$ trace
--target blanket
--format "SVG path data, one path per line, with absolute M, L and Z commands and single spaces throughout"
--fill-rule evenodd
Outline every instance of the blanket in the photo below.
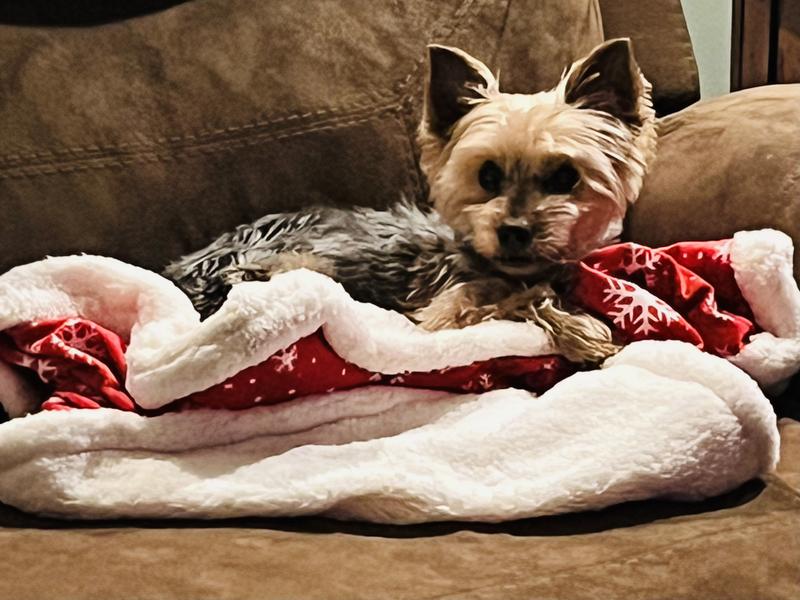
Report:
M 493 321 L 460 330 L 423 332 L 401 315 L 353 301 L 339 285 L 322 275 L 301 270 L 235 286 L 220 311 L 202 323 L 185 295 L 160 276 L 109 258 L 86 256 L 52 258 L 13 269 L 0 278 L 0 402 L 12 419 L 0 426 L 0 500 L 28 511 L 67 517 L 217 517 L 314 514 L 396 523 L 451 519 L 492 521 L 603 507 L 617 502 L 654 497 L 696 499 L 718 494 L 774 468 L 779 451 L 775 415 L 760 388 L 779 388 L 800 366 L 800 294 L 792 276 L 792 241 L 776 231 L 740 232 L 732 240 L 683 244 L 655 250 L 627 243 L 597 251 L 580 264 L 573 300 L 609 322 L 628 345 L 599 369 L 586 372 L 557 355 L 547 335 L 533 324 Z

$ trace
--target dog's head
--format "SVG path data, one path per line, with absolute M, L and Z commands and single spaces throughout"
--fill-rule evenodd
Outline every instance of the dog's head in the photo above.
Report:
M 575 260 L 594 249 L 613 241 L 620 233 L 627 206 L 637 198 L 648 161 L 655 149 L 654 113 L 650 101 L 650 85 L 641 74 L 627 38 L 605 42 L 569 68 L 553 90 L 532 94 L 509 94 L 501 92 L 497 80 L 484 64 L 459 49 L 435 45 L 429 47 L 429 73 L 420 132 L 421 166 L 428 179 L 433 206 L 466 243 L 508 275 L 523 276 L 535 274 L 543 265 Z

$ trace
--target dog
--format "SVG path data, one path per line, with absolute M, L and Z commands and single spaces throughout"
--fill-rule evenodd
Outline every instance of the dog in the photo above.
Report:
M 650 98 L 651 87 L 636 64 L 629 39 L 607 40 L 567 69 L 554 89 L 532 94 L 505 94 L 487 66 L 460 49 L 438 45 L 428 46 L 428 74 L 418 138 L 421 168 L 429 184 L 429 203 L 425 208 L 403 201 L 389 209 L 311 207 L 301 212 L 268 215 L 224 235 L 207 247 L 170 264 L 163 273 L 188 295 L 204 319 L 219 308 L 233 283 L 268 279 L 278 273 L 304 267 L 336 278 L 355 299 L 402 312 L 425 329 L 459 328 L 490 319 L 529 320 L 545 328 L 557 349 L 572 362 L 596 364 L 619 350 L 606 324 L 569 304 L 567 299 L 573 266 L 588 252 L 618 240 L 627 208 L 637 199 L 649 161 L 655 153 L 655 117 Z

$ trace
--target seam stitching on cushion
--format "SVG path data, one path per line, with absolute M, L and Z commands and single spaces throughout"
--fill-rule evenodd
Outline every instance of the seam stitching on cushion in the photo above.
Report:
M 791 496 L 799 500 L 800 500 L 800 490 L 796 489 L 783 479 L 783 477 L 778 473 L 776 472 L 769 475 L 769 481 L 776 485 L 777 490 L 787 496 Z
M 583 570 L 607 566 L 619 566 L 633 559 L 639 559 L 643 557 L 651 557 L 656 558 L 687 543 L 693 542 L 704 537 L 715 537 L 735 530 L 739 532 L 764 526 L 765 521 L 769 523 L 769 518 L 744 526 L 733 525 L 709 534 L 705 532 L 666 544 L 645 552 L 640 551 L 616 557 L 609 560 L 603 560 L 582 565 L 578 565 L 547 572 L 548 578 L 570 576 Z M 430 600 L 456 597 L 464 592 L 448 592 L 444 594 L 425 597 Z M 484 589 L 496 587 L 497 582 L 473 589 Z M 774 512 L 791 512 L 796 509 L 787 509 L 782 511 L 771 511 Z M 524 583 L 520 578 L 516 578 L 517 582 Z M 508 584 L 508 578 L 503 580 Z
M 411 70 L 405 78 L 396 85 L 397 92 L 401 99 L 401 118 L 406 130 L 406 143 L 410 152 L 406 158 L 408 167 L 413 175 L 412 185 L 416 200 L 423 203 L 427 198 L 426 189 L 426 181 L 420 167 L 419 149 L 416 143 L 416 136 L 418 124 L 411 119 L 414 109 L 414 97 L 409 93 L 424 84 L 418 81 L 422 76 L 422 68 L 427 58 L 423 55 L 414 64 Z M 470 25 L 482 6 L 477 0 L 465 0 L 456 8 L 451 17 L 440 25 L 434 25 L 427 37 L 429 43 L 436 41 L 449 41 L 459 26 L 466 28 Z
M 391 101 L 373 105 L 354 105 L 349 107 L 326 109 L 278 118 L 270 121 L 255 122 L 211 131 L 157 139 L 150 142 L 127 142 L 111 145 L 94 145 L 70 147 L 64 149 L 22 153 L 0 156 L 0 167 L 9 168 L 27 166 L 32 166 L 37 162 L 44 164 L 91 158 L 96 158 L 98 154 L 120 152 L 155 152 L 176 148 L 180 149 L 198 146 L 211 145 L 247 135 L 254 135 L 268 136 L 272 131 L 277 135 L 285 132 L 302 133 L 305 128 L 312 130 L 320 124 L 357 118 L 374 113 L 384 112 L 398 104 L 394 97 Z M 283 125 L 283 129 L 270 129 L 277 125 Z M 308 122 L 312 116 L 317 120 Z
M 455 31 L 456 27 L 463 22 L 464 26 L 468 25 L 481 7 L 479 3 L 475 0 L 464 0 L 458 7 L 450 18 L 439 26 L 434 25 L 428 37 L 428 43 L 432 42 L 434 38 L 443 38 L 443 41 L 449 40 Z M 427 59 L 424 55 L 416 60 L 411 70 L 403 80 L 396 84 L 396 90 L 401 96 L 405 93 L 419 74 L 422 67 Z
M 219 142 L 173 147 L 157 147 L 148 151 L 139 151 L 130 153 L 106 154 L 75 160 L 51 161 L 38 164 L 0 168 L 0 180 L 13 179 L 114 167 L 123 167 L 136 163 L 158 163 L 171 162 L 204 155 L 208 156 L 248 146 L 256 146 L 264 142 L 291 138 L 318 131 L 333 130 L 370 121 L 399 111 L 399 104 L 393 104 L 379 107 L 367 114 L 346 119 L 332 119 L 326 122 L 319 122 L 298 128 L 276 131 L 267 131 L 261 134 L 242 136 Z
M 497 39 L 497 43 L 492 58 L 492 64 L 496 69 L 499 55 L 500 55 L 505 39 L 505 35 L 511 10 L 512 0 L 506 0 L 506 4 L 503 17 Z
M 391 112 L 401 112 L 406 93 L 425 60 L 423 56 L 416 61 L 409 74 L 393 86 L 394 95 L 387 94 L 376 99 L 380 104 L 362 104 L 330 108 L 211 130 L 202 130 L 198 133 L 160 138 L 150 143 L 126 142 L 110 145 L 91 144 L 56 150 L 22 152 L 0 156 L 0 180 L 23 178 L 114 167 L 122 167 L 135 163 L 169 162 L 176 159 L 214 153 L 317 131 L 361 123 Z M 464 0 L 446 22 L 439 26 L 434 25 L 431 35 L 449 38 L 462 20 L 468 24 L 480 6 L 476 0 Z M 293 126 L 275 131 L 270 129 L 290 122 Z M 124 159 L 114 155 L 129 154 Z M 419 188 L 419 182 L 415 182 L 415 188 Z
M 414 196 L 413 200 L 417 202 L 424 202 L 426 198 L 424 192 L 424 177 L 419 166 L 419 159 L 416 146 L 414 142 L 414 128 L 410 127 L 410 123 L 409 113 L 397 115 L 404 133 L 402 136 L 406 150 L 404 154 L 405 158 L 406 167 L 411 183 L 412 191 Z

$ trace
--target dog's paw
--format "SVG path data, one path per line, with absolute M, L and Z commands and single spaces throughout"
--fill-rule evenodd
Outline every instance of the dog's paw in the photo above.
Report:
M 619 352 L 623 346 L 614 343 L 610 329 L 603 323 L 597 319 L 587 314 L 573 314 L 561 321 L 561 330 L 554 333 L 554 340 L 560 352 L 570 361 L 583 364 L 598 364 Z
M 547 299 L 539 304 L 532 313 L 536 316 L 533 320 L 547 331 L 560 353 L 572 362 L 583 364 L 598 364 L 619 352 L 622 347 L 614 342 L 611 331 L 606 324 L 594 317 L 581 311 L 568 311 L 558 307 L 555 303 Z
M 220 271 L 219 277 L 223 284 L 229 286 L 246 281 L 268 281 L 273 274 L 270 268 L 260 264 L 254 263 L 240 263 L 225 268 Z
M 489 319 L 491 315 L 485 311 L 474 308 L 462 308 L 457 311 L 453 310 L 443 310 L 442 307 L 436 304 L 432 304 L 411 313 L 410 316 L 422 329 L 429 331 L 437 331 L 447 329 L 459 329 L 473 325 Z
M 299 269 L 308 269 L 332 277 L 336 275 L 333 261 L 327 258 L 305 253 L 286 252 L 264 257 L 258 260 L 245 263 L 238 263 L 225 268 L 220 271 L 220 280 L 227 285 L 231 285 L 245 281 L 268 281 L 275 275 Z

